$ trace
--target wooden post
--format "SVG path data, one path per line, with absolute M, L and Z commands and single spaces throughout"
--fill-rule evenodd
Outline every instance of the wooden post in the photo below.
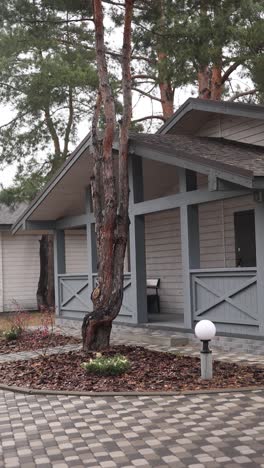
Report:
M 255 211 L 255 231 L 256 243 L 257 275 L 257 294 L 258 314 L 260 334 L 264 335 L 264 204 L 260 202 L 256 204 Z
M 183 205 L 180 209 L 181 237 L 182 270 L 184 301 L 184 326 L 189 329 L 193 327 L 192 312 L 192 288 L 190 274 L 190 269 L 200 268 L 199 226 L 198 209 L 198 205 Z M 180 181 L 180 192 L 186 192 L 186 174 L 184 170 L 179 171 Z
M 144 215 L 138 216 L 134 215 L 133 208 L 136 203 L 144 200 L 143 174 L 142 167 L 142 158 L 141 158 L 134 155 L 130 156 L 129 169 L 130 203 L 130 229 L 129 236 L 131 276 L 131 282 L 133 302 L 132 307 L 134 312 L 131 320 L 135 323 L 142 323 L 147 322 L 147 306 L 146 283 L 146 269 L 145 246 L 145 226 Z
M 66 269 L 65 264 L 65 235 L 63 230 L 55 230 L 54 233 L 54 267 L 55 299 L 55 305 L 56 315 L 60 316 L 60 298 L 59 283 L 59 279 L 58 275 L 65 273 Z
M 134 323 L 142 323 L 147 322 L 147 308 L 146 285 L 146 272 L 145 249 L 145 229 L 144 216 L 136 216 L 132 215 L 130 221 L 130 254 L 131 276 L 131 280 L 133 303 L 132 307 L 134 312 L 132 319 Z

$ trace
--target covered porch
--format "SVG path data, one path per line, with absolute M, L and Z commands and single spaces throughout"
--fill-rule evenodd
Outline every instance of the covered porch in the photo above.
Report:
M 207 318 L 215 322 L 218 333 L 248 336 L 263 336 L 264 314 L 263 306 L 264 258 L 263 240 L 264 230 L 264 206 L 260 196 L 261 190 L 255 189 L 243 172 L 237 175 L 233 168 L 228 173 L 227 168 L 221 172 L 207 164 L 177 157 L 177 150 L 174 155 L 165 149 L 141 144 L 136 139 L 132 141 L 129 170 L 130 196 L 130 227 L 128 249 L 125 262 L 123 307 L 115 321 L 130 324 L 144 324 L 153 323 L 159 327 L 168 326 L 185 331 L 191 331 L 198 320 Z M 87 142 L 77 150 L 23 218 L 17 222 L 13 232 L 20 229 L 35 230 L 51 230 L 54 234 L 56 310 L 58 319 L 82 320 L 84 314 L 92 309 L 91 294 L 96 284 L 97 268 L 94 219 L 89 184 L 92 169 Z M 237 233 L 242 227 L 235 227 L 235 213 L 253 211 L 254 229 L 254 240 L 251 233 L 243 242 L 254 243 L 255 257 L 239 262 Z M 147 279 L 160 278 L 159 298 L 160 302 L 160 313 L 151 313 L 147 306 Z M 69 232 L 75 244 L 69 241 Z

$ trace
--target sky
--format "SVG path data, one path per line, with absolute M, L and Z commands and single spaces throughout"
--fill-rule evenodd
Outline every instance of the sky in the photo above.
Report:
M 157 114 L 161 114 L 161 107 L 160 103 L 154 100 L 152 102 L 148 97 L 140 95 L 136 92 L 133 92 L 133 119 L 141 118 L 147 115 Z M 196 89 L 188 85 L 187 87 L 176 89 L 174 104 L 175 110 L 181 105 L 191 96 L 196 94 Z M 0 183 L 5 187 L 11 186 L 16 170 L 16 164 L 15 164 L 4 167 L 0 167 Z M 111 50 L 121 50 L 122 34 L 120 28 L 111 28 Z M 0 105 L 0 126 L 10 121 L 15 114 L 9 106 L 4 107 Z M 87 122 L 88 118 L 78 126 L 78 143 L 87 135 Z M 155 123 L 152 128 L 153 133 L 153 127 L 157 128 L 163 123 L 158 120 L 154 120 Z M 241 84 L 238 73 L 234 78 L 237 85 Z M 146 126 L 146 131 L 150 131 L 150 127 Z
M 147 115 L 156 114 L 161 114 L 161 109 L 160 104 L 156 101 L 152 101 L 151 105 L 150 99 L 137 93 L 133 93 L 133 118 L 135 119 L 143 117 Z M 0 182 L 5 188 L 11 185 L 16 172 L 17 164 L 13 164 L 4 167 L 0 167 Z M 189 97 L 191 96 L 191 87 L 181 89 L 177 90 L 175 97 L 175 110 Z M 11 120 L 14 115 L 10 107 L 6 106 L 0 106 L 0 126 L 6 123 Z M 79 142 L 86 136 L 87 132 L 87 121 L 80 123 L 78 130 L 78 138 Z M 158 120 L 156 125 L 160 126 L 162 122 Z

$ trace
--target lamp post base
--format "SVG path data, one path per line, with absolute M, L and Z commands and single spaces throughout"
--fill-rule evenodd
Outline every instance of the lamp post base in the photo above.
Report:
M 212 355 L 212 351 L 206 352 L 201 351 L 200 353 L 201 367 L 201 378 L 204 380 L 208 380 L 212 379 L 213 375 Z

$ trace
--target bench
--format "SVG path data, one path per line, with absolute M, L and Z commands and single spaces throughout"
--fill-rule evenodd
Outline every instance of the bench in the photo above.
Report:
M 147 287 L 147 309 L 148 313 L 160 313 L 160 301 L 159 294 L 160 278 L 155 278 L 157 279 L 147 279 L 146 285 Z

